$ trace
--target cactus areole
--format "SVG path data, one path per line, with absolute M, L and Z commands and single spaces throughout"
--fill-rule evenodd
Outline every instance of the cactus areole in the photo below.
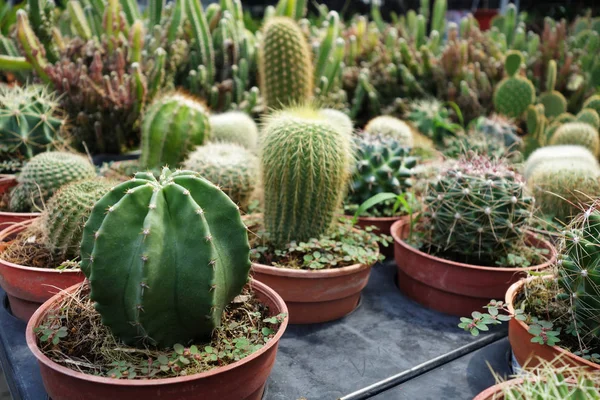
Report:
M 145 342 L 168 348 L 176 343 L 186 344 L 193 340 L 209 338 L 213 329 L 219 325 L 224 308 L 239 294 L 247 281 L 250 268 L 248 237 L 237 207 L 227 196 L 213 184 L 191 171 L 172 171 L 165 167 L 158 181 L 149 173 L 138 173 L 134 178 L 115 187 L 96 203 L 84 230 L 81 246 L 82 270 L 89 280 L 91 289 L 90 296 L 105 325 L 126 344 L 133 345 Z

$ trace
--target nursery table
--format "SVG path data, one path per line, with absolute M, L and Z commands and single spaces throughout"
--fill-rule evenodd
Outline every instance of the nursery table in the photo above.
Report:
M 395 267 L 392 261 L 374 266 L 359 307 L 353 313 L 338 321 L 314 325 L 290 325 L 280 343 L 276 364 L 268 381 L 264 400 L 294 400 L 304 398 L 311 400 L 354 400 L 372 398 L 377 400 L 418 399 L 470 400 L 480 391 L 494 383 L 494 378 L 487 366 L 486 361 L 501 375 L 509 374 L 509 348 L 503 328 L 494 328 L 492 333 L 475 338 L 457 328 L 458 318 L 444 315 L 424 308 L 404 297 L 394 285 Z M 12 316 L 6 306 L 5 294 L 0 289 L 0 296 L 5 307 L 0 307 L 0 359 L 13 399 L 46 400 L 47 396 L 43 388 L 36 361 L 27 348 L 24 335 L 25 324 Z

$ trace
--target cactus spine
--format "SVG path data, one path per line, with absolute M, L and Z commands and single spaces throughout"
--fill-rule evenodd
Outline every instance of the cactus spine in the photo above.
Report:
M 519 118 L 535 100 L 535 89 L 530 80 L 518 75 L 523 59 L 521 53 L 517 51 L 512 51 L 507 54 L 505 62 L 505 69 L 508 76 L 499 83 L 495 90 L 493 100 L 495 108 L 497 112 L 512 118 Z
M 309 46 L 302 32 L 294 20 L 283 17 L 276 17 L 270 19 L 264 28 L 264 33 L 259 55 L 259 72 L 261 83 L 261 91 L 267 107 L 274 108 L 281 108 L 289 105 L 305 103 L 313 94 L 313 68 Z
M 209 120 L 211 129 L 211 141 L 218 142 L 234 143 L 240 145 L 249 150 L 254 151 L 258 144 L 258 129 L 253 119 L 243 112 L 234 111 L 216 115 L 211 115 Z
M 172 172 L 166 167 L 158 180 L 148 173 L 138 173 L 135 178 L 119 185 L 109 192 L 96 203 L 85 226 L 81 246 L 81 269 L 89 280 L 91 289 L 90 296 L 105 325 L 126 344 L 133 345 L 147 342 L 163 347 L 169 347 L 176 343 L 188 343 L 192 340 L 208 338 L 215 327 L 219 325 L 224 308 L 240 293 L 247 280 L 250 267 L 247 232 L 236 205 L 216 186 L 191 171 Z
M 160 168 L 166 165 L 175 166 L 182 162 L 190 151 L 197 145 L 201 145 L 210 134 L 210 128 L 208 111 L 204 104 L 192 97 L 179 93 L 166 95 L 154 101 L 149 107 L 143 118 L 142 125 L 142 136 L 140 166 L 147 169 Z
M 265 125 L 261 146 L 261 166 L 265 197 L 264 223 L 271 240 L 277 245 L 283 245 L 292 240 L 305 241 L 311 238 L 317 238 L 329 229 L 341 204 L 348 181 L 353 156 L 352 151 L 351 138 L 329 123 L 318 110 L 307 107 L 282 110 L 271 115 Z

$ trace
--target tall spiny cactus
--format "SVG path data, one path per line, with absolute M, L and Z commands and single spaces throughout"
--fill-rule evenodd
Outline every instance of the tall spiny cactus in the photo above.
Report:
M 498 84 L 494 93 L 494 105 L 497 112 L 513 118 L 518 118 L 526 111 L 527 107 L 535 101 L 535 89 L 532 83 L 527 79 L 518 75 L 523 59 L 521 53 L 517 51 L 511 51 L 506 55 L 505 64 L 505 69 L 508 76 Z
M 313 88 L 313 68 L 310 56 L 310 50 L 307 42 L 301 30 L 293 20 L 282 17 L 277 17 L 269 20 L 264 28 L 263 40 L 260 47 L 259 62 L 259 71 L 261 83 L 261 90 L 267 106 L 271 108 L 280 108 L 290 105 L 304 103 L 312 96 Z
M 158 180 L 148 173 L 138 173 L 135 178 L 119 185 L 109 192 L 96 203 L 85 226 L 81 246 L 81 269 L 89 280 L 91 289 L 90 296 L 102 318 L 103 324 L 109 327 L 113 334 L 129 345 L 151 343 L 163 347 L 209 338 L 214 328 L 220 324 L 223 310 L 241 291 L 247 280 L 250 267 L 248 236 L 237 206 L 216 186 L 191 171 L 172 172 L 166 167 Z
M 265 199 L 264 222 L 271 239 L 277 245 L 283 245 L 292 240 L 304 241 L 313 238 L 317 238 L 329 229 L 341 204 L 348 180 L 352 161 L 352 152 L 351 137 L 328 122 L 326 118 L 315 109 L 305 107 L 282 110 L 271 115 L 265 125 L 261 146 L 262 179 L 264 187 Z

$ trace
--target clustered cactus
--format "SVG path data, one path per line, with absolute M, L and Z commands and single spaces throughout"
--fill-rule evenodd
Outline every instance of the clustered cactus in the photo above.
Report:
M 89 280 L 91 289 L 90 296 L 102 318 L 102 323 L 110 328 L 113 334 L 130 346 L 146 343 L 167 347 L 180 343 L 209 338 L 214 328 L 220 324 L 224 309 L 241 291 L 247 281 L 250 268 L 248 236 L 237 207 L 227 196 L 213 184 L 191 171 L 172 172 L 166 167 L 158 180 L 148 173 L 139 173 L 132 179 L 117 186 L 101 198 L 94 207 L 84 229 L 81 245 L 81 269 Z

